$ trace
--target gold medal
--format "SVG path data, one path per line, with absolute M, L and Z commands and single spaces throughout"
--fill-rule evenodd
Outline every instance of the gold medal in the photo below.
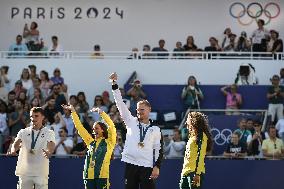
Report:
M 31 149 L 30 152 L 31 154 L 35 154 L 35 149 Z
M 95 164 L 95 161 L 91 161 L 90 163 L 90 167 L 93 168 L 94 168 Z
M 139 142 L 138 145 L 141 149 L 142 148 L 144 147 L 144 142 Z

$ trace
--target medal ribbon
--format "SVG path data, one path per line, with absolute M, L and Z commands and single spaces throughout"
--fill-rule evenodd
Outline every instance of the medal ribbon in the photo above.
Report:
M 139 121 L 139 125 L 137 126 L 139 126 L 140 134 L 140 142 L 143 142 L 145 138 L 147 131 L 151 126 L 152 128 L 152 125 L 151 124 L 144 129 L 143 128 L 140 122 Z
M 35 139 L 34 138 L 34 132 L 32 129 L 32 137 L 31 135 L 32 139 L 31 146 L 32 151 L 35 147 L 37 141 L 41 131 L 40 129 Z

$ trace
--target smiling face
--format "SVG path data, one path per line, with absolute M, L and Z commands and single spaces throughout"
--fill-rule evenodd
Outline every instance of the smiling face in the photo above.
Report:
M 97 123 L 95 123 L 93 127 L 93 134 L 97 135 L 96 136 L 96 138 L 104 137 L 103 136 L 103 132 L 104 132 L 100 125 Z
M 137 105 L 137 115 L 138 119 L 142 121 L 143 120 L 148 120 L 149 118 L 149 113 L 151 112 L 151 108 L 142 102 L 138 102 Z

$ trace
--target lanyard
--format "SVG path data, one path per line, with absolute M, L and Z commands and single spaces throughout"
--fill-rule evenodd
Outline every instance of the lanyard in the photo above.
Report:
M 34 138 L 34 132 L 32 129 L 32 135 L 31 138 L 32 136 L 31 149 L 34 149 L 39 136 L 41 131 L 41 129 L 40 129 L 35 139 Z
M 140 142 L 143 142 L 145 138 L 147 131 L 151 126 L 152 128 L 152 125 L 151 124 L 144 129 L 143 128 L 140 122 L 139 121 L 139 125 L 137 126 L 139 126 L 140 134 Z

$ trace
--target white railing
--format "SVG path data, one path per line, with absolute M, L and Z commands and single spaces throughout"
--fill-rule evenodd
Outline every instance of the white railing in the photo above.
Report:
M 273 54 L 269 52 L 208 52 L 202 51 L 195 52 L 191 51 L 179 52 L 146 52 L 140 51 L 134 53 L 130 51 L 101 51 L 97 56 L 94 51 L 68 51 L 58 52 L 50 51 L 52 52 L 46 51 L 31 51 L 27 52 L 17 51 L 0 51 L 0 59 L 17 58 L 45 58 L 68 59 L 134 59 L 138 60 L 143 59 L 199 59 L 203 60 L 226 59 L 257 60 L 262 59 L 260 60 L 280 61 L 278 60 L 284 61 L 284 53 L 279 53 Z

